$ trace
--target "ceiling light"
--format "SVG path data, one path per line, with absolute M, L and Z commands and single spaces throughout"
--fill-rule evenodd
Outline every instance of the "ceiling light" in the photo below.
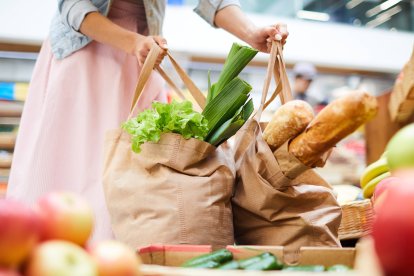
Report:
M 399 6 L 397 6 L 377 16 L 375 19 L 368 22 L 366 24 L 367 27 L 372 28 L 376 27 L 386 22 L 391 19 L 392 16 L 402 11 L 402 8 Z
M 355 8 L 357 6 L 363 2 L 365 0 L 352 0 L 346 3 L 346 8 L 349 9 Z
M 298 18 L 311 20 L 322 21 L 329 21 L 330 17 L 329 14 L 325 13 L 302 10 L 299 10 L 296 15 Z
M 403 0 L 388 0 L 388 1 L 381 3 L 383 4 L 378 5 L 371 9 L 366 12 L 366 16 L 369 17 L 371 17 L 379 13 L 388 9 L 402 1 Z

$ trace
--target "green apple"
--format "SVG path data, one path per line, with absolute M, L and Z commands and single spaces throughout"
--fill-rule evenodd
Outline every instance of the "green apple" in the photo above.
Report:
M 70 242 L 57 240 L 50 241 L 47 241 L 39 245 L 34 251 L 29 260 L 25 275 L 30 276 L 98 276 L 98 270 L 96 264 L 92 258 L 82 247 Z
M 401 169 L 414 168 L 414 124 L 410 124 L 400 130 L 392 137 L 387 146 L 387 151 L 386 155 L 388 164 L 391 171 L 397 170 Z

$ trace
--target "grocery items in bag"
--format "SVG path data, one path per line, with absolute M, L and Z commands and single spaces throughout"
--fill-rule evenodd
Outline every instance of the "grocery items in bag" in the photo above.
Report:
M 288 142 L 286 142 L 274 152 L 263 138 L 262 128 L 260 123 L 261 111 L 275 99 L 276 95 L 285 95 L 281 100 L 282 104 L 286 104 L 285 100 L 292 98 L 282 55 L 282 46 L 276 42 L 273 42 L 272 49 L 262 95 L 261 105 L 256 113 L 235 136 L 234 147 L 234 155 L 237 173 L 236 183 L 232 200 L 234 232 L 236 244 L 243 245 L 271 245 L 284 246 L 284 261 L 291 264 L 299 262 L 298 250 L 304 246 L 339 246 L 337 233 L 341 218 L 341 210 L 329 185 L 312 170 L 298 161 L 288 150 Z M 272 75 L 278 83 L 274 92 L 266 102 L 267 93 Z M 290 116 L 294 116 L 293 112 L 287 112 Z
M 235 169 L 230 147 L 225 144 L 218 146 L 234 134 L 244 123 L 253 111 L 252 103 L 249 99 L 250 85 L 237 76 L 256 51 L 250 48 L 233 46 L 232 50 L 238 58 L 226 61 L 230 66 L 224 68 L 222 73 L 226 76 L 220 85 L 214 83 L 214 96 L 209 84 L 209 101 L 205 105 L 205 97 L 171 55 L 167 53 L 172 65 L 196 101 L 204 111 L 200 113 L 193 110 L 192 106 L 189 102 L 162 104 L 157 102 L 154 109 L 129 120 L 126 124 L 127 128 L 108 131 L 105 142 L 105 157 L 103 177 L 106 200 L 115 237 L 134 248 L 155 244 L 206 244 L 219 247 L 234 243 L 233 222 L 231 199 L 234 188 Z M 141 72 L 132 106 L 138 101 L 147 78 L 154 68 L 161 73 L 162 68 L 154 66 L 157 48 L 152 48 Z M 251 52 L 250 58 L 246 60 L 242 52 L 236 53 L 235 48 Z M 138 154 L 130 149 L 141 149 Z M 160 74 L 167 80 L 165 72 Z
M 376 115 L 378 107 L 376 98 L 368 93 L 363 91 L 354 91 L 332 102 L 318 113 L 318 114 L 311 122 L 304 132 L 294 139 L 292 141 L 289 146 L 289 150 L 299 161 L 308 166 L 315 166 L 318 162 L 323 154 L 329 150 L 341 140 L 353 132 Z
M 174 101 L 168 104 L 155 102 L 152 106 L 152 109 L 146 110 L 141 113 L 135 118 L 130 119 L 122 125 L 123 129 L 131 135 L 132 147 L 133 151 L 139 153 L 141 145 L 146 142 L 158 142 L 162 133 L 174 133 L 181 134 L 185 139 L 194 138 L 205 141 L 215 146 L 219 145 L 235 134 L 243 125 L 251 115 L 254 109 L 252 99 L 249 100 L 249 92 L 253 89 L 247 82 L 238 77 L 238 75 L 257 53 L 257 50 L 234 43 L 229 53 L 218 81 L 212 85 L 209 74 L 208 76 L 209 90 L 208 88 L 207 104 L 201 114 L 193 110 L 192 105 L 190 101 L 184 101 L 180 103 Z
M 287 141 L 294 138 L 305 130 L 308 125 L 314 117 L 314 113 L 312 108 L 307 102 L 299 100 L 293 100 L 286 103 L 276 110 L 271 120 L 267 125 L 263 133 L 263 138 L 267 143 L 272 150 L 275 150 L 285 143 Z

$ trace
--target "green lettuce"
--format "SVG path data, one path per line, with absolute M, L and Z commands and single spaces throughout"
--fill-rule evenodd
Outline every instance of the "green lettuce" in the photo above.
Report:
M 173 101 L 172 103 L 168 104 L 157 102 L 152 103 L 152 109 L 148 109 L 138 114 L 138 116 L 127 121 L 122 124 L 122 128 L 131 135 L 132 150 L 139 154 L 141 145 L 146 142 L 159 142 L 162 133 L 174 133 L 181 134 L 185 139 L 194 138 L 201 140 L 204 140 L 208 132 L 208 123 L 203 115 L 193 110 L 192 103 L 188 101 L 179 102 Z

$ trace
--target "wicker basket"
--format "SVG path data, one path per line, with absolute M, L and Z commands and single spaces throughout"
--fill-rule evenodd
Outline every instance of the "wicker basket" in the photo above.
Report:
M 339 240 L 356 239 L 368 235 L 371 231 L 372 222 L 374 217 L 374 213 L 371 201 L 368 199 L 363 200 L 355 201 L 346 203 L 342 205 L 342 220 L 339 229 Z

